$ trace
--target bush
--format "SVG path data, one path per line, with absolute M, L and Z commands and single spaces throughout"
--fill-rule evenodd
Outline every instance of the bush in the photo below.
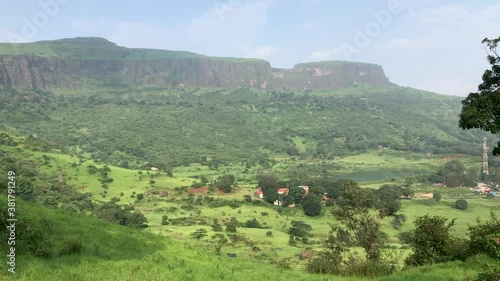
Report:
M 473 254 L 481 253 L 485 253 L 495 258 L 500 258 L 500 221 L 491 211 L 491 219 L 483 223 L 478 218 L 477 225 L 469 227 L 469 231 L 468 235 L 470 238 L 470 249 Z
M 326 200 L 325 205 L 326 206 L 328 207 L 336 205 L 335 204 L 335 200 L 331 199 L 327 199 L 329 200 Z
M 266 234 L 267 237 L 272 237 L 273 235 L 274 234 L 270 231 L 269 230 Z
M 438 216 L 432 216 L 426 215 L 415 218 L 415 224 L 416 228 L 414 231 L 414 237 L 411 244 L 413 252 L 404 262 L 408 265 L 422 265 L 442 260 L 445 256 L 449 256 L 451 243 L 453 239 L 450 233 L 455 220 L 448 223 L 446 218 Z
M 433 199 L 437 201 L 440 201 L 442 199 L 442 195 L 438 192 L 434 192 L 436 193 L 433 193 Z
M 308 224 L 305 223 L 301 221 L 292 221 L 291 224 L 291 226 L 288 232 L 289 235 L 300 237 L 306 237 L 310 236 L 310 231 L 312 231 L 312 227 Z
M 494 268 L 496 269 L 492 269 L 487 272 L 485 272 L 479 273 L 476 279 L 473 280 L 478 281 L 496 281 L 500 280 L 500 269 L 498 268 Z
M 258 221 L 254 218 L 250 220 L 249 220 L 245 223 L 245 227 L 250 228 L 258 228 L 258 229 L 262 228 L 262 227 L 259 221 Z
M 467 201 L 463 199 L 460 199 L 456 201 L 454 205 L 455 208 L 461 210 L 466 210 L 468 207 L 468 203 Z

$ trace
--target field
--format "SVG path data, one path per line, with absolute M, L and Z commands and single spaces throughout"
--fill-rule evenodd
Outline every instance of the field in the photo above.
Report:
M 233 234 L 240 236 L 241 240 L 224 245 L 218 258 L 234 266 L 226 273 L 220 272 L 232 280 L 244 280 L 240 269 L 235 271 L 236 265 L 225 258 L 225 254 L 235 254 L 242 267 L 259 267 L 255 263 L 279 264 L 286 263 L 296 275 L 302 272 L 307 261 L 299 258 L 300 253 L 307 249 L 320 251 L 331 225 L 338 223 L 330 213 L 332 207 L 325 207 L 320 216 L 312 217 L 306 216 L 301 208 L 282 208 L 262 203 L 243 203 L 244 195 L 251 195 L 255 201 L 259 201 L 254 194 L 256 187 L 255 175 L 245 171 L 244 165 L 221 166 L 218 171 L 199 164 L 174 168 L 172 177 L 162 171 L 132 170 L 110 165 L 109 177 L 114 178 L 106 190 L 102 188 L 99 174 L 89 174 L 88 166 L 102 168 L 104 164 L 80 157 L 53 152 L 34 151 L 27 148 L 2 146 L 3 151 L 31 159 L 38 164 L 41 170 L 77 187 L 80 192 L 91 192 L 95 201 L 108 201 L 112 198 L 119 198 L 119 204 L 133 205 L 147 217 L 149 227 L 139 235 L 160 234 L 154 240 L 166 242 L 178 252 L 189 253 L 190 259 L 212 261 L 213 249 L 216 234 L 221 234 L 230 241 Z M 477 195 L 466 189 L 455 189 L 425 184 L 416 184 L 413 188 L 416 193 L 439 192 L 443 194 L 443 200 L 423 199 L 402 200 L 401 212 L 409 218 L 400 230 L 393 229 L 390 218 L 381 219 L 382 229 L 388 236 L 386 254 L 396 249 L 399 256 L 398 265 L 402 269 L 404 258 L 411 252 L 398 238 L 399 233 L 413 229 L 413 221 L 416 217 L 428 214 L 443 216 L 449 219 L 457 219 L 454 229 L 457 236 L 465 237 L 468 225 L 473 225 L 478 217 L 485 219 L 489 217 L 490 212 L 500 213 L 500 202 L 498 198 L 488 199 Z M 451 158 L 457 158 L 468 166 L 475 165 L 479 158 L 458 155 L 452 156 L 440 156 L 384 150 L 379 150 L 332 160 L 327 163 L 337 168 L 331 171 L 334 177 L 342 178 L 358 173 L 372 180 L 359 182 L 362 187 L 375 189 L 386 183 L 404 184 L 404 177 L 387 176 L 383 171 L 398 171 L 398 166 L 411 174 L 429 173 L 437 169 Z M 124 266 L 143 269 L 153 275 L 142 275 L 141 279 L 165 277 L 149 261 L 171 259 L 168 253 L 173 250 L 169 247 L 167 252 L 150 254 L 149 258 L 134 267 L 131 261 L 117 260 L 98 262 L 92 257 L 80 263 L 72 274 L 79 275 L 78 270 L 85 271 L 92 267 L 120 267 Z M 237 174 L 238 186 L 229 194 L 214 192 L 189 194 L 190 185 L 198 181 L 202 175 L 214 181 L 218 175 L 228 173 Z M 265 229 L 257 229 L 241 227 L 234 234 L 213 231 L 211 225 L 214 218 L 224 223 L 232 218 L 243 223 L 255 217 Z M 304 222 L 312 226 L 311 236 L 307 243 L 299 242 L 294 246 L 289 245 L 288 230 L 293 220 Z M 182 280 L 181 276 L 192 274 L 192 280 L 220 280 L 206 272 L 200 274 L 200 269 L 189 261 L 191 271 L 174 273 Z M 286 170 L 299 165 L 313 165 L 309 160 L 289 160 L 276 163 L 275 171 L 284 171 L 278 175 L 286 176 Z M 25 276 L 38 273 L 42 267 L 52 266 L 60 261 L 52 261 L 47 265 L 45 261 L 32 260 Z M 238 206 L 213 207 L 205 199 L 210 198 L 238 202 Z M 209 235 L 197 243 L 189 235 L 198 229 L 206 229 Z M 453 208 L 454 201 L 464 198 L 469 202 L 469 208 L 464 211 Z M 167 198 L 150 194 L 157 189 L 170 192 Z M 161 225 L 163 215 L 171 222 L 167 225 Z M 206 252 L 192 256 L 195 248 Z M 145 194 L 143 199 L 137 200 L 137 194 Z M 117 269 L 117 278 L 125 273 Z M 362 250 L 355 247 L 354 251 L 362 255 Z M 86 280 L 98 277 L 98 272 L 95 276 L 89 275 Z M 69 264 L 77 261 L 65 259 Z M 405 271 L 400 274 L 414 275 Z M 72 231 L 78 233 L 76 226 Z M 452 271 L 464 269 L 453 268 Z

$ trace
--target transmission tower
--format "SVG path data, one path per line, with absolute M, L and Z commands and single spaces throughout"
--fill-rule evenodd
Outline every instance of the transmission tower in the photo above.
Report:
M 488 147 L 486 142 L 487 138 L 485 136 L 483 139 L 483 174 L 485 175 L 489 175 L 488 164 Z

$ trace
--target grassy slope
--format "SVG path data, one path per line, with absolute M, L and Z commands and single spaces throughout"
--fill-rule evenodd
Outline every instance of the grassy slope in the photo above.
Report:
M 121 280 L 258 280 L 364 280 L 356 278 L 345 278 L 314 275 L 282 269 L 260 262 L 251 261 L 244 256 L 233 259 L 216 255 L 204 246 L 190 240 L 185 244 L 143 231 L 134 230 L 59 210 L 44 208 L 34 204 L 17 200 L 18 224 L 29 218 L 30 222 L 48 218 L 52 223 L 51 231 L 49 238 L 55 247 L 61 247 L 65 242 L 77 240 L 82 242 L 84 249 L 82 255 L 55 257 L 45 260 L 23 255 L 17 257 L 17 273 L 9 278 L 13 280 Z M 471 262 L 464 264 L 459 261 L 403 271 L 377 280 L 462 280 L 465 275 L 474 275 L 478 266 Z M 6 204 L 4 196 L 0 200 L 1 205 Z M 1 263 L 3 273 L 6 265 Z
M 19 260 L 24 273 L 20 275 L 19 280 L 52 280 L 55 276 L 70 280 L 118 280 L 122 278 L 129 280 L 200 280 L 228 280 L 247 280 L 251 277 L 266 280 L 282 280 L 278 278 L 293 278 L 284 280 L 326 280 L 300 273 L 305 263 L 297 258 L 290 259 L 294 271 L 284 271 L 271 267 L 262 267 L 258 263 L 268 263 L 292 257 L 306 247 L 320 250 L 320 244 L 304 245 L 300 242 L 298 248 L 289 246 L 287 230 L 292 220 L 301 220 L 313 226 L 313 236 L 311 241 L 322 241 L 329 229 L 329 224 L 334 221 L 327 208 L 320 217 L 306 217 L 300 208 L 288 209 L 280 215 L 274 207 L 245 205 L 237 209 L 227 207 L 213 208 L 202 206 L 191 211 L 155 212 L 159 208 L 181 206 L 186 195 L 174 196 L 177 201 L 163 200 L 147 195 L 139 205 L 130 197 L 131 191 L 130 186 L 135 184 L 137 193 L 150 190 L 147 180 L 140 181 L 136 171 L 111 166 L 110 176 L 117 179 L 110 184 L 108 199 L 114 195 L 122 199 L 120 203 L 136 203 L 136 208 L 147 216 L 151 229 L 141 232 L 108 224 L 89 218 L 81 218 L 65 212 L 47 209 L 32 204 L 21 202 L 18 207 L 20 219 L 38 220 L 44 217 L 56 222 L 50 235 L 55 248 L 59 248 L 69 241 L 81 241 L 86 249 L 83 257 L 58 257 L 47 261 L 24 257 Z M 238 229 L 238 233 L 260 248 L 260 252 L 254 253 L 249 246 L 239 243 L 233 247 L 225 246 L 221 252 L 238 254 L 239 258 L 235 260 L 213 255 L 213 240 L 207 238 L 196 244 L 188 235 L 198 228 L 208 229 L 210 238 L 214 233 L 208 225 L 179 226 L 175 225 L 160 226 L 161 216 L 166 214 L 171 218 L 198 216 L 210 223 L 213 218 L 227 218 L 234 217 L 243 222 L 254 217 L 272 227 L 273 237 L 266 237 L 266 229 Z M 431 186 L 420 186 L 419 190 L 426 192 L 438 190 L 443 193 L 444 199 L 440 202 L 425 200 L 404 200 L 402 211 L 409 218 L 402 231 L 413 229 L 412 221 L 416 217 L 427 213 L 458 219 L 455 227 L 457 235 L 464 236 L 468 224 L 474 224 L 476 217 L 487 218 L 490 210 L 498 213 L 500 209 L 499 199 L 488 200 L 480 198 L 468 199 L 470 208 L 463 212 L 450 207 L 453 202 L 468 191 Z M 55 153 L 45 153 L 2 146 L 2 150 L 35 160 L 40 164 L 40 169 L 59 178 L 73 176 L 72 183 L 89 185 L 87 191 L 94 191 L 94 199 L 103 200 L 98 193 L 102 189 L 95 175 L 90 176 L 84 167 L 92 162 L 88 161 L 74 168 L 70 164 L 78 161 L 76 157 Z M 422 269 L 406 271 L 383 280 L 462 280 L 458 277 L 476 272 L 459 263 L 429 267 L 424 275 Z M 344 162 L 357 166 L 364 158 L 371 166 L 387 160 L 391 163 L 412 163 L 408 159 L 419 155 L 404 153 L 388 153 L 384 151 L 343 158 Z M 156 178 L 158 187 L 163 180 L 167 189 L 171 189 L 193 179 L 187 178 L 208 171 L 195 166 L 179 168 L 175 178 L 161 176 Z M 382 222 L 384 232 L 389 233 L 389 244 L 400 246 L 397 236 L 398 232 L 391 227 L 389 217 Z M 244 194 L 253 194 L 255 186 L 237 188 L 234 194 L 219 196 L 226 199 L 241 199 Z M 42 164 L 43 153 L 50 158 L 48 165 Z M 431 157 L 431 163 L 442 163 L 442 159 Z M 189 247 L 184 249 L 183 241 L 188 241 Z M 265 218 L 261 216 L 262 211 L 270 214 Z M 122 191 L 127 195 L 122 197 L 118 195 Z M 127 251 L 118 245 L 127 245 Z M 162 236 L 155 236 L 147 232 L 152 232 Z M 403 258 L 409 251 L 403 250 Z M 208 270 L 220 272 L 215 275 Z M 417 166 L 422 163 L 415 161 Z

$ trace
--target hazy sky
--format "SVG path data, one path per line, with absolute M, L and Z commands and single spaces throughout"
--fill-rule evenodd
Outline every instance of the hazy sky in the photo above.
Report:
M 30 0 L 22 1 L 0 0 L 0 42 L 34 41 L 85 36 L 104 37 L 122 46 L 182 50 L 216 56 L 251 57 L 267 59 L 273 67 L 290 68 L 301 62 L 329 60 L 349 60 L 381 64 L 392 83 L 447 94 L 464 96 L 476 90 L 484 70 L 488 68 L 485 49 L 481 42 L 484 37 L 495 38 L 500 36 L 500 2 L 494 1 L 364 0 L 341 1 L 331 0 L 198 0 L 169 1 L 161 0 L 124 1 L 82 0 Z

